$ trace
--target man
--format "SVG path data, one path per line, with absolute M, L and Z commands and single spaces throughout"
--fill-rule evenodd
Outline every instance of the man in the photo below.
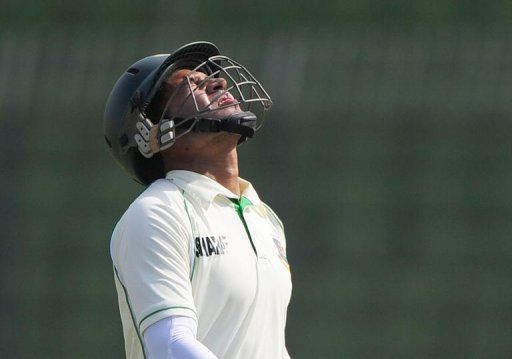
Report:
M 145 58 L 132 65 L 116 83 L 107 103 L 104 120 L 105 138 L 113 155 L 134 179 L 148 187 L 131 205 L 115 227 L 110 244 L 124 335 L 127 358 L 260 358 L 264 359 L 289 358 L 285 345 L 284 333 L 287 308 L 291 293 L 291 282 L 282 223 L 269 207 L 261 201 L 250 183 L 238 177 L 237 145 L 251 137 L 260 126 L 263 114 L 271 106 L 271 100 L 261 85 L 243 66 L 220 54 L 216 46 L 205 41 L 186 45 L 169 55 L 156 55 Z

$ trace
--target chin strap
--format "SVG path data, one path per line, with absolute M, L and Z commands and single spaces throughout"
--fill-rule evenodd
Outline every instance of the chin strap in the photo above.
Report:
M 177 136 L 177 131 L 181 130 L 186 131 L 186 126 L 190 126 L 190 121 L 195 121 L 192 131 L 197 132 L 210 133 L 222 131 L 241 135 L 238 144 L 240 144 L 248 138 L 252 138 L 256 130 L 257 119 L 256 115 L 251 112 L 240 112 L 223 119 L 201 118 L 187 118 L 189 119 L 177 118 L 167 119 L 158 125 L 157 144 L 151 143 L 151 133 L 152 129 L 155 125 L 149 120 L 142 116 L 136 124 L 137 132 L 134 136 L 136 142 L 140 153 L 147 158 L 151 158 L 155 153 L 160 152 L 170 147 L 175 143 Z
M 223 119 L 201 118 L 198 119 L 192 131 L 205 133 L 210 132 L 221 132 L 221 131 L 233 133 L 242 135 L 239 144 L 248 138 L 252 138 L 254 136 L 257 120 L 256 115 L 251 112 L 240 112 Z M 178 122 L 181 119 L 174 119 Z

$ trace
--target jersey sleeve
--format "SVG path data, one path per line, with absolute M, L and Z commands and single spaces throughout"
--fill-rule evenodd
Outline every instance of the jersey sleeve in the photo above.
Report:
M 197 319 L 192 293 L 190 278 L 190 260 L 189 253 L 191 233 L 190 225 L 186 220 L 177 205 L 165 203 L 150 197 L 138 201 L 132 205 L 120 222 L 112 237 L 111 252 L 117 279 L 121 283 L 132 316 L 133 324 L 137 326 L 138 333 L 143 333 L 146 328 L 159 320 L 172 315 L 186 316 Z

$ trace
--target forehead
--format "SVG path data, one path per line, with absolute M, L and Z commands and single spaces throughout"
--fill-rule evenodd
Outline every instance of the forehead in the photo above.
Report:
M 169 85 L 177 85 L 181 83 L 185 77 L 193 75 L 202 77 L 206 77 L 206 74 L 203 73 L 198 71 L 194 71 L 189 69 L 178 69 L 171 74 L 166 81 Z

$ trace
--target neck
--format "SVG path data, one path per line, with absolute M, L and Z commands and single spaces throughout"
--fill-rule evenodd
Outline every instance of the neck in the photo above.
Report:
M 180 155 L 180 156 L 173 158 L 164 158 L 166 171 L 175 170 L 186 170 L 198 173 L 206 176 L 214 180 L 238 196 L 240 196 L 240 191 L 238 178 L 239 174 L 238 167 L 238 160 L 236 146 L 220 156 L 218 153 L 213 157 L 211 154 L 187 156 Z

